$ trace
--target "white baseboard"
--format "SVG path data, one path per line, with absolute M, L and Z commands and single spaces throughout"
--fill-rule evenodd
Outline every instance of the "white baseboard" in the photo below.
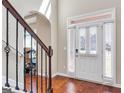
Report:
M 16 81 L 12 79 L 7 80 L 9 81 L 10 87 L 14 89 L 16 85 Z M 2 86 L 5 87 L 6 77 L 4 76 L 2 76 Z M 19 87 L 22 91 L 23 89 L 23 83 L 19 82 L 18 83 Z
M 121 84 L 115 84 L 114 86 L 118 88 L 121 88 Z
M 53 78 L 59 74 L 56 73 L 52 75 L 52 79 Z
M 41 76 L 41 73 L 38 73 L 39 76 Z M 45 73 L 43 73 L 43 76 L 45 76 Z
M 71 78 L 72 77 L 66 74 L 57 72 L 56 75 L 58 75 Z
M 15 88 L 9 87 L 10 88 L 6 87 L 2 87 L 6 89 L 11 89 L 11 92 L 14 93 L 27 93 L 29 92 L 25 92 L 22 90 L 16 90 Z
M 52 75 L 52 79 L 53 78 L 59 74 L 56 73 Z M 39 76 L 41 76 L 41 73 L 38 73 Z M 45 76 L 45 73 L 43 73 L 43 76 Z

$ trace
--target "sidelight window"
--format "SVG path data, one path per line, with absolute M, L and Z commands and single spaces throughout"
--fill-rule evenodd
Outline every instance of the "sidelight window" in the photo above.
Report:
M 113 38 L 112 40 L 113 27 L 113 23 L 105 23 L 104 26 L 104 78 L 112 79 L 113 76 L 112 71 L 113 71 L 112 66 L 113 65 L 112 60 L 112 51 L 113 45 L 112 47 L 112 42 Z

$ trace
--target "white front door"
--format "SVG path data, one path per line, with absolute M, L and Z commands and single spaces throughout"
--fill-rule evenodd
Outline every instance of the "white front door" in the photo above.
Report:
M 77 26 L 68 30 L 68 49 L 67 53 L 68 57 L 68 66 L 67 64 L 68 71 L 68 75 L 70 75 L 72 77 L 80 79 L 85 80 L 100 82 L 100 83 L 102 82 L 106 83 L 113 84 L 115 80 L 115 59 L 115 36 L 114 23 L 112 22 L 106 22 L 104 23 L 100 23 L 92 25 L 84 26 Z
M 75 60 L 76 58 L 75 63 L 75 77 L 80 79 L 94 81 L 102 82 L 102 71 L 103 73 L 102 68 L 103 70 L 102 63 L 102 45 L 103 47 L 102 38 L 102 33 L 101 26 L 99 25 L 94 25 L 92 26 L 86 26 L 82 27 L 84 26 L 77 27 L 76 31 L 75 32 Z

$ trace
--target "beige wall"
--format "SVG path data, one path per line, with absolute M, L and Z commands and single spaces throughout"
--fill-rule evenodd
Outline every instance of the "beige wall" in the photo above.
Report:
M 36 31 L 37 36 L 41 39 L 39 40 L 43 40 L 42 41 L 47 47 L 51 45 L 51 26 L 50 22 L 46 19 L 46 17 L 38 13 L 36 13 L 35 16 L 33 16 L 29 18 L 25 19 L 26 21 L 27 19 L 30 20 L 30 18 L 35 18 L 37 19 L 33 21 L 35 22 L 30 23 L 29 21 L 28 23 L 33 30 Z
M 58 15 L 57 17 L 58 13 L 57 15 L 57 9 L 58 5 L 57 7 L 58 1 L 59 0 L 51 0 L 51 11 L 52 9 L 51 14 L 49 20 L 51 24 L 51 45 L 53 49 L 53 54 L 54 54 L 52 58 L 52 71 L 54 75 L 57 71 L 57 21 Z M 39 11 L 41 5 L 43 0 L 36 0 L 38 1 L 34 0 L 17 0 L 19 1 L 15 0 L 12 0 L 11 2 L 16 9 L 22 16 L 22 17 L 26 16 L 29 12 L 33 10 L 38 11 Z
M 57 45 L 58 37 L 57 39 L 58 35 L 57 37 L 58 29 L 57 30 L 58 26 L 58 21 L 57 23 L 58 19 L 58 11 L 57 13 L 58 5 L 58 0 L 50 0 L 52 1 L 51 5 L 52 3 L 52 13 L 50 18 L 51 26 L 51 43 L 53 50 L 52 64 L 52 72 L 53 70 L 52 74 L 54 75 L 57 71 L 57 60 L 58 56 L 57 51 L 58 46 Z
M 120 22 L 121 18 L 121 14 L 120 16 L 121 11 L 120 6 L 121 8 L 120 3 L 121 3 L 120 0 L 59 0 L 58 5 L 58 72 L 67 74 L 67 54 L 65 49 L 64 51 L 64 47 L 68 46 L 67 45 L 67 36 L 66 27 L 67 17 L 75 16 L 80 15 L 86 13 L 93 12 L 99 10 L 111 8 L 115 7 L 117 10 L 116 16 L 117 18 L 117 30 L 116 28 L 117 32 L 116 34 L 117 40 L 116 40 L 117 42 L 117 46 L 116 44 L 117 49 L 117 53 L 116 56 L 117 54 L 116 60 L 117 64 L 116 68 L 117 66 L 117 76 L 116 74 L 117 78 L 117 83 L 120 83 L 121 81 L 121 29 L 120 31 L 121 26 Z
M 57 32 L 55 31 L 58 31 L 54 28 L 52 28 L 54 30 L 51 30 L 51 24 L 49 22 L 46 18 L 47 17 L 45 17 L 39 13 L 36 13 L 38 14 L 35 14 L 35 16 L 30 17 L 32 16 L 26 18 L 26 20 L 29 20 L 33 18 L 36 18 L 36 20 L 32 21 L 34 22 L 30 21 L 29 22 L 27 21 L 28 22 L 31 27 L 31 28 L 36 30 L 36 33 L 38 36 L 42 41 L 42 43 L 43 41 L 48 48 L 50 45 L 51 45 L 54 51 L 53 50 L 54 54 L 52 58 L 52 70 L 54 71 L 52 71 L 54 75 L 57 71 L 57 63 L 54 62 L 57 62 L 57 52 L 56 54 L 57 46 L 57 40 L 56 42 L 57 38 L 56 40 L 57 36 Z M 41 73 L 41 66 L 40 68 L 41 64 L 40 61 L 39 63 L 39 68 L 38 68 L 39 70 L 38 72 L 40 76 Z M 41 48 L 39 45 L 39 49 L 38 53 L 39 51 L 38 57 L 39 55 L 39 61 L 42 59 L 41 58 L 40 48 Z M 43 63 L 44 64 L 43 66 L 44 70 L 43 68 L 43 72 L 45 75 L 45 64 Z M 43 58 L 43 62 L 45 62 L 45 58 Z M 56 17 L 55 20 L 57 20 Z M 52 17 L 51 20 L 52 22 Z M 52 25 L 55 26 L 57 25 Z M 32 23 L 29 23 L 30 22 Z M 51 32 L 52 31 L 54 32 Z

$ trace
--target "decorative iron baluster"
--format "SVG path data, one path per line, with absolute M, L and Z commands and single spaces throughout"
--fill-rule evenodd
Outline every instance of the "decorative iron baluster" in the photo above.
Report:
M 47 93 L 47 78 L 48 80 L 47 75 L 47 53 L 45 53 L 45 89 L 46 93 Z
M 43 50 L 41 46 L 41 93 L 43 93 L 43 76 L 42 78 L 43 70 Z
M 6 87 L 10 87 L 8 80 L 8 72 L 9 66 L 8 68 L 9 62 L 9 54 L 10 50 L 9 45 L 9 30 L 8 29 L 9 25 L 8 20 L 9 16 L 8 13 L 9 15 L 8 11 L 9 12 L 7 7 L 6 12 L 6 48 L 5 46 L 4 50 L 6 53 L 6 81 L 5 85 Z
M 19 90 L 18 81 L 18 20 L 16 18 L 16 85 L 15 89 L 18 90 Z
M 38 43 L 37 41 L 36 50 L 36 64 L 37 70 L 36 68 L 37 73 L 37 77 L 36 84 L 36 93 L 38 93 Z
M 27 92 L 26 87 L 26 29 L 24 27 L 24 87 L 23 91 L 26 92 Z
M 32 80 L 32 66 L 33 68 L 32 59 L 32 35 L 31 37 L 31 50 L 30 55 L 31 53 L 30 64 L 30 74 L 31 80 L 30 78 L 31 82 L 30 80 L 31 84 L 31 89 L 30 93 L 33 93 L 33 89 Z
M 49 80 L 48 93 L 53 93 L 52 84 L 51 69 L 51 58 L 53 54 L 53 52 L 51 46 L 49 46 Z

